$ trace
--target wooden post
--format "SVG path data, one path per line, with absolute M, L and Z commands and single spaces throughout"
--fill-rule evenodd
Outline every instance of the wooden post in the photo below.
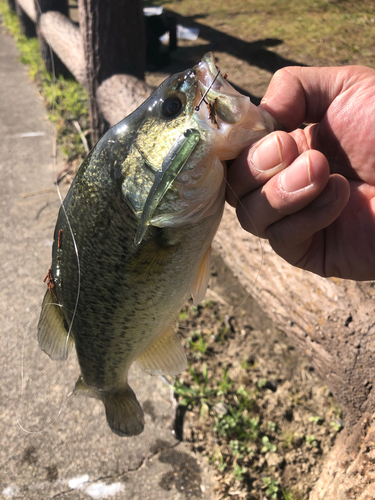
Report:
M 35 13 L 34 9 L 33 0 L 15 0 L 14 4 L 15 8 L 18 18 L 21 32 L 28 38 L 36 37 L 35 22 Z
M 35 0 L 36 22 L 36 32 L 38 39 L 42 58 L 46 68 L 49 73 L 57 75 L 62 74 L 65 76 L 70 74 L 66 67 L 50 47 L 48 38 L 45 38 L 41 32 L 40 25 L 40 19 L 43 13 L 50 11 L 58 12 L 68 17 L 69 13 L 68 0 Z
M 143 10 L 143 4 L 141 0 L 111 0 L 104 2 L 100 0 L 79 0 L 79 17 L 87 68 L 87 76 L 89 99 L 89 106 L 92 134 L 92 143 L 95 144 L 105 130 L 106 124 L 97 101 L 97 89 L 107 79 L 116 74 L 129 74 L 143 81 L 144 77 L 146 46 Z

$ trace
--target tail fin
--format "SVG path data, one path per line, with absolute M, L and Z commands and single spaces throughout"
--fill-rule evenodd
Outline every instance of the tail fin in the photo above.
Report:
M 104 393 L 102 399 L 105 406 L 107 421 L 112 431 L 120 436 L 131 436 L 140 434 L 144 428 L 144 413 L 132 389 L 128 385 L 124 390 L 114 393 Z
M 127 384 L 124 389 L 115 392 L 101 391 L 89 386 L 84 381 L 80 376 L 73 393 L 81 393 L 89 397 L 93 397 L 102 401 L 105 407 L 107 421 L 109 426 L 114 433 L 120 436 L 133 436 L 142 433 L 144 426 L 144 413 L 132 389 Z

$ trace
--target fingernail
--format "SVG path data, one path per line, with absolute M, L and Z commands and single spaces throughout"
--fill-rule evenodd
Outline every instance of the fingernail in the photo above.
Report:
M 309 153 L 297 159 L 292 166 L 289 167 L 282 173 L 280 182 L 282 189 L 287 192 L 291 193 L 307 187 L 312 184 L 311 171 L 311 161 Z
M 283 162 L 282 155 L 282 145 L 280 140 L 277 134 L 273 134 L 264 139 L 256 148 L 252 155 L 251 160 L 254 168 L 260 171 L 264 171 L 272 169 L 279 166 Z

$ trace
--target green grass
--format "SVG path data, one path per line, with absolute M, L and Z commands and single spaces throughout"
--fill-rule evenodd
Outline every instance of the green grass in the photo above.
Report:
M 208 344 L 206 340 L 205 340 L 201 331 L 195 331 L 197 332 L 193 332 L 192 338 L 190 339 L 188 343 L 190 348 L 197 354 L 199 359 L 200 355 L 206 353 L 206 352 L 208 348 Z
M 316 0 L 235 0 L 217 0 L 213 2 L 202 2 L 198 0 L 175 0 L 169 1 L 151 0 L 145 4 L 161 4 L 166 8 L 187 17 L 200 13 L 196 21 L 205 24 L 246 41 L 263 40 L 269 38 L 281 39 L 283 44 L 272 48 L 273 51 L 285 57 L 308 64 L 327 64 L 340 65 L 354 62 L 374 67 L 375 28 L 375 16 L 372 0 L 346 1 Z
M 233 382 L 230 378 L 228 374 L 228 369 L 226 366 L 224 369 L 222 381 L 219 382 L 218 387 L 217 396 L 222 396 L 226 395 L 231 388 L 233 384 Z
M 80 84 L 74 80 L 61 77 L 56 78 L 45 70 L 39 48 L 38 40 L 34 38 L 28 39 L 21 32 L 16 14 L 10 10 L 6 1 L 0 0 L 0 11 L 4 25 L 15 40 L 20 54 L 20 61 L 27 66 L 30 78 L 36 82 L 44 102 L 48 110 L 50 120 L 55 124 L 56 130 L 57 143 L 70 161 L 85 156 L 84 147 L 81 138 L 74 125 L 74 121 L 78 122 L 83 132 L 89 128 L 87 93 Z

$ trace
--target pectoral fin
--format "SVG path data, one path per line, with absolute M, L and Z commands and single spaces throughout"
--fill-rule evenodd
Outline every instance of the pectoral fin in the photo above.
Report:
M 41 313 L 38 324 L 38 342 L 41 349 L 49 355 L 52 360 L 66 360 L 70 350 L 74 344 L 74 341 L 71 335 L 70 336 L 66 330 L 60 304 L 50 290 L 47 290 L 43 301 Z
M 186 355 L 178 339 L 171 326 L 168 326 L 164 331 L 142 355 L 137 358 L 138 365 L 146 372 L 152 374 L 177 375 L 186 369 L 187 364 Z
M 206 252 L 201 262 L 197 276 L 193 287 L 191 291 L 192 298 L 195 305 L 199 304 L 204 298 L 206 293 L 210 276 L 211 260 L 211 245 Z
M 101 400 L 105 406 L 107 422 L 112 431 L 116 434 L 122 437 L 127 436 L 132 436 L 140 434 L 144 428 L 144 413 L 132 389 L 127 384 L 123 389 L 111 392 L 109 391 L 101 391 L 95 388 L 88 386 L 80 376 L 75 386 L 74 393 L 83 395 Z

